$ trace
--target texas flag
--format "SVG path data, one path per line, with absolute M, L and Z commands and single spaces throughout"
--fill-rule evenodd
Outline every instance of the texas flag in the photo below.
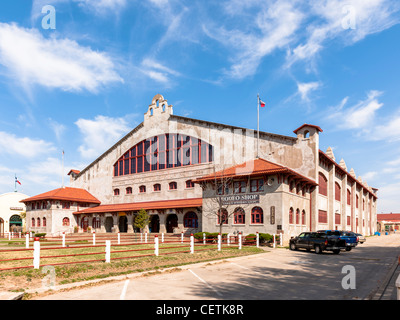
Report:
M 259 98 L 260 104 L 261 107 L 265 107 L 266 103 L 265 105 L 265 102 L 264 102 L 260 99 Z
M 15 182 L 19 184 L 20 186 L 21 184 L 21 183 L 17 178 L 16 176 L 15 178 Z

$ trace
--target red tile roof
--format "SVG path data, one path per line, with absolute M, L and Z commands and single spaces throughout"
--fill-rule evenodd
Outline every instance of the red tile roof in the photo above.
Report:
M 84 214 L 99 213 L 105 213 L 125 211 L 137 211 L 141 209 L 150 210 L 162 209 L 183 208 L 199 207 L 202 206 L 202 198 L 192 198 L 188 199 L 166 200 L 157 201 L 143 202 L 130 203 L 114 204 L 107 204 L 89 208 L 73 213 L 75 214 L 79 214 L 86 213 Z
M 100 204 L 101 202 L 90 193 L 84 189 L 68 187 L 63 187 L 65 188 L 60 188 L 37 195 L 20 201 L 25 203 L 28 202 L 40 200 L 56 200 L 73 201 L 91 203 Z
M 323 131 L 319 126 L 308 124 L 304 124 L 298 128 L 297 129 L 293 131 L 296 135 L 297 133 L 300 129 L 301 129 L 306 126 L 315 128 L 316 129 L 320 132 L 324 132 Z
M 393 213 L 389 214 L 377 214 L 377 221 L 387 221 L 400 222 L 400 213 Z
M 200 182 L 214 180 L 223 177 L 227 178 L 232 177 L 248 176 L 263 175 L 282 173 L 290 174 L 310 184 L 317 185 L 315 181 L 298 173 L 290 168 L 268 161 L 264 159 L 259 158 L 254 160 L 253 160 L 216 172 L 194 180 L 193 182 Z
M 69 176 L 71 173 L 78 174 L 80 173 L 80 171 L 75 169 L 71 169 L 68 174 Z

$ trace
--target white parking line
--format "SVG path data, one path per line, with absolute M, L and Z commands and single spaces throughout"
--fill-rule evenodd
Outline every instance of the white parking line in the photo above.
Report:
M 221 296 L 223 295 L 219 292 L 204 280 L 195 273 L 190 269 L 188 269 L 193 275 L 205 284 L 211 289 L 219 296 Z
M 120 296 L 120 300 L 124 300 L 125 298 L 126 293 L 130 280 L 128 280 L 130 279 L 126 280 Z

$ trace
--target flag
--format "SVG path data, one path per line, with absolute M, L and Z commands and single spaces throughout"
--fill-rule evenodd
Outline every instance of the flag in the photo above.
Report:
M 21 183 L 17 178 L 16 176 L 15 178 L 15 182 L 19 184 L 20 186 L 21 184 Z
M 259 99 L 260 105 L 261 107 L 265 107 L 266 103 L 265 105 L 265 101 L 264 103 L 261 99 Z

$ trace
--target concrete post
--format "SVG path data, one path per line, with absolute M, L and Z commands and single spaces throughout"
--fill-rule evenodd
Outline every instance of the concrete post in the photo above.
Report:
M 280 236 L 280 245 L 282 248 L 283 244 L 283 233 L 281 233 Z
M 194 252 L 194 238 L 193 234 L 191 234 L 190 239 L 190 253 L 193 254 Z
M 206 236 L 204 232 L 203 234 L 203 243 L 205 246 L 206 242 Z
M 238 239 L 239 245 L 238 243 L 239 247 L 239 250 L 243 249 L 242 248 L 242 234 L 240 233 L 239 232 Z
M 218 251 L 221 251 L 221 241 L 222 243 L 221 238 L 221 234 L 218 234 Z
M 93 246 L 97 245 L 96 244 L 96 235 L 94 230 L 93 232 Z
M 33 259 L 33 263 L 34 269 L 39 269 L 40 265 L 40 245 L 39 238 L 35 238 L 34 241 L 34 248 Z
M 230 246 L 230 233 L 228 233 L 227 236 L 227 245 Z
M 105 251 L 105 261 L 106 263 L 110 263 L 111 253 L 111 242 L 110 240 L 106 240 L 105 242 L 106 246 Z
M 161 236 L 161 242 L 164 243 L 164 233 L 162 233 Z
M 181 233 L 181 243 L 183 243 L 183 239 L 184 235 L 182 231 Z
M 145 234 L 145 243 L 148 243 L 148 235 L 146 231 Z
M 259 248 L 259 234 L 260 233 L 256 232 L 256 247 Z
M 65 238 L 65 232 L 63 232 L 62 237 L 62 247 L 66 247 Z
M 119 245 L 120 243 L 120 232 L 118 232 L 117 237 L 117 241 Z
M 154 241 L 155 243 L 155 256 L 158 256 L 159 254 L 159 242 L 158 235 L 155 235 Z
M 29 239 L 30 241 L 29 233 L 26 233 L 25 237 L 26 239 L 26 249 L 30 248 L 29 247 Z
M 276 248 L 276 236 L 277 235 L 273 234 L 273 248 Z

